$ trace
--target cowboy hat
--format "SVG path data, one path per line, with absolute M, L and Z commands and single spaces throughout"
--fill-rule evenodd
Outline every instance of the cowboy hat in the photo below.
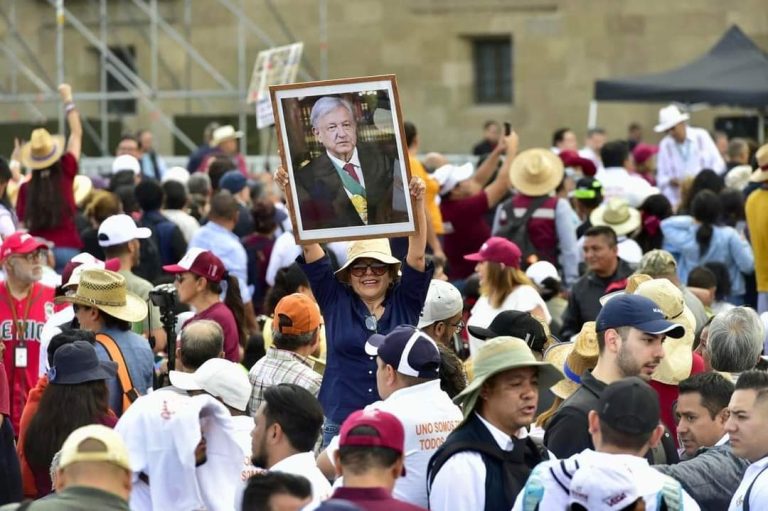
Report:
M 142 321 L 147 315 L 147 303 L 138 296 L 127 291 L 125 278 L 118 273 L 103 269 L 87 269 L 82 271 L 76 293 L 71 296 L 60 296 L 55 299 L 55 304 L 68 303 L 96 308 L 116 318 L 132 323 Z
M 537 361 L 528 345 L 521 339 L 505 336 L 492 339 L 485 342 L 473 358 L 473 378 L 466 388 L 454 398 L 454 402 L 462 405 L 463 414 L 466 421 L 474 409 L 481 391 L 483 384 L 496 374 L 512 369 L 533 367 L 538 369 L 538 385 L 540 390 L 547 389 L 563 378 L 563 374 L 551 363 L 542 361 Z
M 635 289 L 635 294 L 651 299 L 662 311 L 669 321 L 681 325 L 685 328 L 685 334 L 679 339 L 667 337 L 664 342 L 664 357 L 661 361 L 652 375 L 653 380 L 672 385 L 677 385 L 681 381 L 690 376 L 692 364 L 692 350 L 695 334 L 695 318 L 692 312 L 685 304 L 682 292 L 669 279 L 654 279 L 642 283 Z
M 757 166 L 749 181 L 756 182 L 763 182 L 768 181 L 768 144 L 765 144 L 758 149 L 755 155 Z
M 625 199 L 615 197 L 608 200 L 606 204 L 600 206 L 593 211 L 590 215 L 590 221 L 593 226 L 607 226 L 612 228 L 617 236 L 627 235 L 638 229 L 641 225 L 641 213 L 635 208 L 630 207 Z
M 218 128 L 213 132 L 212 139 L 210 145 L 212 148 L 227 140 L 238 139 L 243 137 L 243 131 L 236 131 L 232 125 L 226 125 Z
M 22 146 L 20 150 L 20 160 L 23 165 L 33 170 L 43 169 L 47 168 L 60 159 L 65 149 L 65 138 L 60 135 L 51 135 L 45 128 L 38 128 L 33 131 L 29 141 Z
M 548 348 L 544 355 L 544 360 L 550 362 L 557 368 L 562 368 L 565 377 L 550 388 L 554 395 L 566 399 L 578 389 L 581 383 L 581 378 L 586 370 L 592 369 L 596 366 L 599 352 L 594 320 L 585 323 L 574 341 L 555 344 Z
M 560 158 L 549 150 L 540 148 L 526 150 L 516 156 L 511 165 L 509 172 L 511 182 L 514 188 L 527 196 L 541 196 L 554 191 L 564 178 L 564 167 Z
M 392 256 L 388 239 L 379 238 L 381 239 L 368 239 L 355 241 L 349 244 L 347 250 L 347 262 L 340 268 L 335 273 L 340 281 L 345 282 L 349 282 L 349 268 L 357 259 L 364 258 L 374 259 L 382 263 L 396 266 L 396 271 L 400 271 L 401 262 L 396 258 Z
M 655 133 L 663 133 L 677 125 L 690 119 L 689 114 L 683 112 L 675 105 L 670 105 L 659 110 L 659 123 L 654 128 Z

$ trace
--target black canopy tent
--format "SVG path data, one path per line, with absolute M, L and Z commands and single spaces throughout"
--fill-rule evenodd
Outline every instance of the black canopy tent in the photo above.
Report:
M 675 102 L 687 104 L 702 103 L 710 105 L 724 105 L 755 109 L 764 114 L 768 105 L 768 54 L 757 46 L 740 28 L 734 25 L 725 34 L 705 55 L 682 67 L 665 72 L 627 78 L 596 81 L 594 97 L 595 101 L 658 102 Z M 597 120 L 594 105 L 591 110 L 590 121 Z

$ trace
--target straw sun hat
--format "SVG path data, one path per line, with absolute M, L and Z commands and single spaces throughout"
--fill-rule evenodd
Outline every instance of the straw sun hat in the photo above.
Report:
M 530 149 L 522 152 L 513 160 L 509 173 L 512 186 L 527 196 L 541 196 L 554 191 L 564 178 L 564 167 L 561 159 L 549 150 L 540 149 Z
M 579 388 L 581 381 L 581 377 L 586 370 L 593 369 L 597 363 L 599 352 L 594 320 L 585 323 L 574 341 L 555 344 L 548 348 L 544 355 L 544 361 L 549 362 L 564 373 L 565 377 L 550 388 L 554 395 L 565 400 Z
M 340 281 L 345 282 L 349 282 L 349 268 L 357 259 L 364 258 L 374 259 L 382 263 L 396 266 L 396 270 L 400 271 L 401 262 L 392 255 L 388 239 L 366 239 L 352 242 L 348 246 L 346 263 L 335 273 Z
M 627 235 L 637 230 L 641 225 L 641 214 L 637 209 L 630 207 L 625 199 L 619 198 L 610 198 L 607 203 L 595 209 L 590 215 L 590 221 L 593 226 L 608 226 L 612 228 L 617 236 Z
M 20 160 L 23 165 L 33 170 L 37 170 L 47 168 L 60 159 L 65 149 L 65 138 L 60 135 L 52 135 L 44 128 L 34 129 L 31 135 L 30 140 L 21 147 L 20 152 Z
M 140 297 L 127 291 L 125 278 L 118 273 L 107 270 L 97 269 L 88 269 L 82 271 L 76 293 L 71 296 L 60 296 L 55 299 L 55 304 L 68 303 L 96 308 L 116 318 L 132 323 L 142 321 L 147 315 L 147 305 Z

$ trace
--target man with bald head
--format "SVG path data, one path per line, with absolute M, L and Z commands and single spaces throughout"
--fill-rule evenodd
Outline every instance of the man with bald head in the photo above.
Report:
M 300 208 L 299 212 L 303 229 L 315 229 L 364 226 L 374 224 L 407 222 L 406 198 L 398 160 L 372 146 L 358 143 L 357 121 L 353 107 L 349 101 L 335 96 L 323 96 L 314 103 L 310 116 L 312 131 L 316 139 L 324 148 L 324 152 L 302 167 L 296 161 L 294 165 L 294 174 Z
M 211 358 L 224 358 L 223 343 L 223 331 L 219 324 L 210 320 L 199 320 L 190 323 L 183 329 L 180 335 L 180 341 L 176 348 L 176 370 L 182 372 L 193 373 L 205 362 Z

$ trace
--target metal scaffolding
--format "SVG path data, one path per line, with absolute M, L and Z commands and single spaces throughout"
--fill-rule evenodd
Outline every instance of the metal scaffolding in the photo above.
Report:
M 55 52 L 56 66 L 55 79 L 48 73 L 38 57 L 18 31 L 16 22 L 19 8 L 26 1 L 8 0 L 8 9 L 0 9 L 0 15 L 6 26 L 5 40 L 0 43 L 0 54 L 7 59 L 11 90 L 0 89 L 0 104 L 23 104 L 36 122 L 47 118 L 37 106 L 42 103 L 56 103 L 60 99 L 55 85 L 65 81 L 64 33 L 65 26 L 72 28 L 98 52 L 100 61 L 99 91 L 75 91 L 75 100 L 82 102 L 98 102 L 100 126 L 96 127 L 84 121 L 84 132 L 95 141 L 103 156 L 109 155 L 112 149 L 108 147 L 110 114 L 107 107 L 110 100 L 135 99 L 145 106 L 152 119 L 162 124 L 191 151 L 198 145 L 175 125 L 173 119 L 158 103 L 165 99 L 186 100 L 186 112 L 191 111 L 191 101 L 199 101 L 203 111 L 212 113 L 211 99 L 232 99 L 237 105 L 229 112 L 215 112 L 223 114 L 237 112 L 239 127 L 246 138 L 248 128 L 246 99 L 250 76 L 246 42 L 248 38 L 254 39 L 265 49 L 278 45 L 247 13 L 244 0 L 209 0 L 212 7 L 230 13 L 237 28 L 237 77 L 229 77 L 203 56 L 189 41 L 192 30 L 192 0 L 183 0 L 182 29 L 175 27 L 160 15 L 157 0 L 140 0 L 120 1 L 123 11 L 148 46 L 150 58 L 149 79 L 143 78 L 110 49 L 120 43 L 115 31 L 110 31 L 109 0 L 90 0 L 94 12 L 98 12 L 98 32 L 94 32 L 65 5 L 65 0 L 47 0 L 51 17 L 56 22 Z M 160 33 L 178 45 L 187 56 L 184 77 L 185 89 L 177 76 L 171 72 L 158 43 Z M 190 87 L 193 65 L 197 66 L 216 83 L 216 88 L 194 89 Z M 293 36 L 270 1 L 268 5 L 284 34 L 290 40 Z M 304 61 L 298 75 L 304 80 L 313 80 L 315 75 Z M 321 44 L 322 77 L 327 73 L 327 45 Z M 30 82 L 37 92 L 23 92 L 19 84 L 20 75 Z M 124 87 L 125 91 L 108 91 L 108 76 Z M 58 109 L 59 132 L 64 133 L 65 121 L 63 109 Z M 325 0 L 321 4 L 321 41 L 324 41 L 325 28 L 323 24 Z M 161 73 L 163 78 L 171 82 L 173 88 L 161 89 L 159 85 Z M 125 5 L 133 7 L 134 14 Z

